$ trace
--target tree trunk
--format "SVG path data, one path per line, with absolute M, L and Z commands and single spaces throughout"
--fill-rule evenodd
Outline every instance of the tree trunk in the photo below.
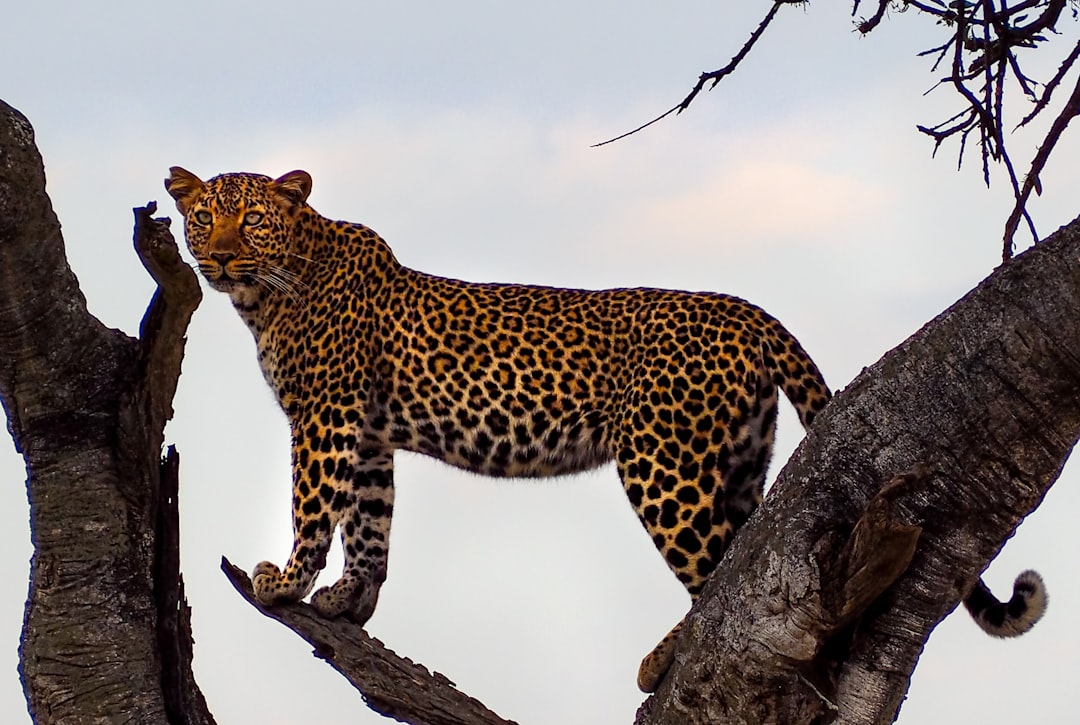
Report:
M 152 219 L 155 203 L 136 210 L 135 249 L 159 286 L 141 325 L 139 341 L 103 326 L 89 312 L 65 256 L 59 225 L 46 194 L 44 171 L 28 120 L 0 100 L 0 396 L 17 449 L 26 459 L 34 552 L 20 655 L 20 672 L 31 715 L 36 723 L 116 722 L 185 724 L 214 723 L 193 677 L 190 618 L 179 570 L 178 455 L 172 448 L 161 458 L 164 424 L 170 418 L 188 321 L 202 296 L 194 273 L 181 259 L 166 220 Z M 302 610 L 299 620 L 310 627 L 316 652 L 349 677 L 375 710 L 411 723 L 505 723 L 442 676 L 395 654 L 346 623 L 318 621 Z
M 740 533 L 686 622 L 673 668 L 657 693 L 638 711 L 640 723 L 887 723 L 893 720 L 919 654 L 933 627 L 952 610 L 1024 516 L 1040 503 L 1080 433 L 1080 330 L 1073 320 L 1080 301 L 1080 220 L 1001 269 L 956 305 L 868 370 L 824 410 L 808 438 L 786 467 L 763 507 Z M 13 437 L 27 464 L 34 555 L 21 651 L 21 676 L 35 722 L 213 723 L 191 674 L 191 633 L 178 567 L 175 451 L 161 459 L 162 433 L 178 378 L 185 326 L 200 297 L 193 273 L 181 262 L 166 222 L 151 219 L 153 204 L 136 211 L 136 249 L 159 286 L 136 341 L 91 317 L 67 262 L 30 124 L 0 101 L 0 395 Z M 436 674 L 393 655 L 346 623 L 311 619 L 302 603 L 264 611 L 307 637 L 379 710 L 414 723 L 502 722 Z M 230 570 L 230 576 L 243 594 L 247 579 Z
M 761 510 L 741 531 L 689 617 L 674 666 L 659 691 L 639 710 L 639 724 L 772 723 L 892 723 L 931 629 L 956 607 L 1017 526 L 1039 503 L 1058 476 L 1080 433 L 1080 226 L 1079 219 L 998 270 L 965 297 L 863 373 L 824 409 L 810 434 L 782 472 Z M 913 534 L 917 539 L 909 567 L 904 560 Z M 859 546 L 860 534 L 870 530 L 872 546 Z M 867 600 L 867 588 L 885 592 Z
M 34 553 L 20 654 L 20 673 L 31 714 L 37 723 L 66 722 L 213 723 L 190 674 L 191 638 L 178 565 L 176 452 L 161 460 L 162 430 L 171 410 L 187 322 L 201 297 L 193 272 L 180 261 L 165 224 L 150 219 L 151 207 L 136 218 L 136 245 L 160 287 L 144 318 L 141 341 L 107 328 L 89 314 L 75 278 L 67 264 L 58 222 L 45 192 L 45 176 L 29 122 L 16 111 L 0 101 L 0 395 L 16 446 L 26 460 Z

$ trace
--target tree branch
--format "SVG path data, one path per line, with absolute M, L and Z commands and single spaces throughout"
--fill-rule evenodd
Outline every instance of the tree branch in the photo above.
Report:
M 192 669 L 193 655 L 193 638 L 191 626 L 191 610 L 187 603 L 180 568 L 179 501 L 179 455 L 171 445 L 165 457 L 161 459 L 159 497 L 157 503 L 157 536 L 154 566 L 154 588 L 157 607 L 157 639 L 162 661 L 162 691 L 169 725 L 211 725 L 215 722 L 195 681 Z
M 142 343 L 104 325 L 90 314 L 66 259 L 59 225 L 45 190 L 44 169 L 29 122 L 14 109 L 0 101 L 0 395 L 17 448 L 27 461 L 31 537 L 35 548 L 20 650 L 20 672 L 30 713 L 38 725 L 67 722 L 213 723 L 190 673 L 190 637 L 176 553 L 175 526 L 175 487 L 162 491 L 161 441 L 182 357 L 184 328 L 197 299 L 165 291 L 150 308 L 149 338 Z M 173 469 L 165 468 L 164 482 L 174 486 Z
M 141 366 L 143 371 L 140 380 L 146 388 L 140 392 L 150 397 L 144 404 L 149 406 L 155 425 L 160 421 L 162 426 L 172 415 L 171 403 L 179 376 L 184 347 L 184 337 L 191 317 L 201 301 L 202 293 L 195 273 L 183 260 L 169 227 L 170 219 L 151 217 L 157 210 L 156 202 L 150 201 L 146 206 L 133 209 L 135 217 L 134 246 L 141 262 L 159 285 L 140 325 Z
M 948 83 L 964 101 L 966 108 L 945 121 L 932 126 L 919 124 L 916 129 L 934 139 L 934 154 L 944 141 L 955 136 L 959 138 L 958 166 L 962 165 L 969 135 L 977 129 L 984 184 L 990 185 L 990 161 L 1003 164 L 1013 190 L 1015 206 L 1006 224 L 1003 254 L 1005 261 L 1012 256 L 1014 234 L 1021 218 L 1026 221 L 1034 241 L 1038 241 L 1037 230 L 1026 206 L 1046 159 L 1041 153 L 1028 171 L 1021 186 L 1011 159 L 1004 134 L 1004 86 L 1010 72 L 1025 95 L 1034 99 L 1034 81 L 1024 74 L 1014 48 L 1035 48 L 1047 41 L 1046 32 L 1054 30 L 1069 0 L 1025 0 L 1013 6 L 991 0 L 975 0 L 971 2 L 929 4 L 912 0 L 905 0 L 899 5 L 933 18 L 936 23 L 949 28 L 950 36 L 946 42 L 918 55 L 938 55 L 932 73 L 951 48 L 954 59 L 949 76 L 939 81 L 934 88 Z M 682 101 L 653 119 L 623 134 L 593 145 L 598 147 L 626 138 L 687 109 L 710 81 L 713 89 L 722 78 L 733 72 L 756 44 L 784 4 L 802 4 L 797 0 L 775 0 L 764 18 L 729 63 L 718 70 L 701 74 L 690 92 Z M 1018 126 L 1023 126 L 1046 108 L 1054 89 L 1075 60 L 1080 48 L 1079 44 L 1063 63 L 1057 75 L 1050 82 L 1032 110 Z M 877 0 L 874 14 L 856 22 L 856 29 L 864 36 L 877 28 L 893 4 L 892 0 Z M 1042 148 L 1051 149 L 1064 129 L 1056 124 L 1041 143 Z M 1030 9 L 1042 9 L 1032 22 L 1024 22 Z M 1067 103 L 1061 113 L 1075 115 L 1075 107 Z M 981 79 L 982 85 L 977 94 L 968 84 Z M 857 15 L 862 0 L 853 0 L 852 15 Z
M 689 106 L 708 82 L 712 82 L 710 90 L 718 84 L 720 80 L 734 71 L 758 41 L 772 21 L 781 6 L 787 4 L 803 4 L 806 0 L 775 0 L 766 15 L 753 32 L 747 41 L 726 66 L 711 72 L 705 72 L 700 75 L 698 80 L 687 96 L 678 104 L 651 120 L 632 130 L 610 139 L 593 145 L 594 148 L 613 143 L 632 135 L 653 125 L 673 113 L 679 114 Z
M 1038 242 L 1038 233 L 1026 205 L 1048 156 L 1038 155 L 1026 174 L 1024 183 L 1020 184 L 1009 153 L 1004 134 L 1004 85 L 1010 73 L 1026 96 L 1034 98 L 1033 81 L 1023 73 L 1014 48 L 1034 48 L 1046 42 L 1045 32 L 1053 31 L 1068 0 L 1027 0 L 1012 6 L 991 0 L 935 6 L 905 0 L 904 5 L 935 18 L 950 29 L 951 37 L 946 44 L 922 53 L 935 53 L 951 46 L 955 51 L 951 73 L 947 80 L 964 100 L 970 113 L 958 115 L 934 127 L 918 126 L 920 131 L 933 137 L 935 152 L 944 140 L 959 133 L 960 141 L 959 157 L 962 164 L 968 134 L 976 128 L 980 134 L 980 149 L 984 182 L 990 186 L 990 160 L 1004 164 L 1016 203 L 1005 225 L 1003 260 L 1011 259 L 1013 240 L 1021 219 L 1025 220 L 1034 241 Z M 1051 94 L 1075 60 L 1078 51 L 1074 48 L 1031 111 L 1017 126 L 1023 126 L 1047 107 Z M 890 2 L 879 0 L 878 10 L 872 18 L 859 24 L 858 29 L 865 34 L 878 26 Z M 1052 148 L 1063 130 L 1051 128 L 1041 144 L 1042 148 Z M 1039 8 L 1043 11 L 1031 22 L 1025 23 L 1028 11 Z M 981 78 L 980 98 L 967 84 Z M 1075 115 L 1075 109 L 1067 102 L 1061 113 Z M 965 116 L 961 123 L 947 126 L 961 115 Z
M 1056 144 L 1073 118 L 1080 113 L 1080 76 L 1078 76 L 1073 92 L 1051 125 L 1030 166 L 1022 186 L 1015 194 L 1015 204 L 1006 222 L 1003 240 L 1003 261 L 1007 261 L 1013 256 L 1013 239 L 1021 218 L 1029 218 L 1026 209 L 1032 191 L 1041 192 L 1041 185 L 1039 178 Z M 1075 59 L 1075 51 L 1071 58 Z M 1076 49 L 1080 49 L 1079 42 Z
M 920 653 L 932 629 L 957 606 L 1020 522 L 1041 502 L 1080 436 L 1080 330 L 1074 315 L 1080 304 L 1080 218 L 998 270 L 965 297 L 862 374 L 827 406 L 759 509 L 738 535 L 686 620 L 673 667 L 655 695 L 639 710 L 639 724 L 780 723 L 799 725 L 828 721 L 873 725 L 893 722 Z M 886 548 L 894 553 L 866 566 L 860 553 Z M 857 584 L 863 576 L 885 585 L 896 576 L 880 595 Z M 921 531 L 909 565 L 904 568 L 906 548 L 915 542 L 915 527 Z M 881 531 L 867 539 L 859 530 Z
M 386 716 L 415 725 L 513 725 L 513 721 L 504 720 L 483 706 L 480 702 L 458 690 L 450 680 L 392 652 L 379 641 L 368 636 L 360 626 L 343 619 L 326 620 L 305 603 L 265 607 L 257 602 L 246 574 L 223 557 L 222 569 L 237 591 L 261 613 L 280 622 L 314 646 L 313 654 L 327 662 L 350 682 L 362 695 L 370 708 Z

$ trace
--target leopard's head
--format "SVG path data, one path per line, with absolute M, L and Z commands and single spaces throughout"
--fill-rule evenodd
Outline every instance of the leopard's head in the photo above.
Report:
M 183 168 L 172 167 L 164 185 L 185 220 L 185 234 L 188 247 L 198 263 L 200 271 L 212 287 L 226 293 L 241 295 L 258 287 L 273 290 L 288 287 L 297 254 L 293 232 L 297 218 L 305 206 L 312 184 L 310 175 L 302 170 L 293 171 L 276 179 L 257 174 L 235 173 L 219 175 L 205 182 Z

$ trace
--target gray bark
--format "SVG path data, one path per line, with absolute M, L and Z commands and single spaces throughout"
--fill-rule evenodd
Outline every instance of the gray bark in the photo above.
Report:
M 28 120 L 0 100 L 0 396 L 17 449 L 26 459 L 34 553 L 20 655 L 20 672 L 30 712 L 36 723 L 210 724 L 214 722 L 193 677 L 190 617 L 179 570 L 178 455 L 171 447 L 162 458 L 163 428 L 171 414 L 187 324 L 201 297 L 194 273 L 181 259 L 166 220 L 152 219 L 154 204 L 136 210 L 135 250 L 159 286 L 142 322 L 139 340 L 103 326 L 90 313 L 66 260 L 59 225 L 46 194 L 44 171 Z M 351 680 L 374 710 L 413 723 L 506 723 L 440 675 L 395 654 L 347 622 L 325 622 L 299 606 L 272 616 L 306 626 L 317 653 Z M 230 579 L 249 598 L 246 576 L 229 569 Z
M 1080 223 L 1079 219 L 998 270 L 957 303 L 863 373 L 824 409 L 806 440 L 785 467 L 760 512 L 742 529 L 688 620 L 673 669 L 658 692 L 639 711 L 638 723 L 681 725 L 700 723 L 889 723 L 894 720 L 918 658 L 933 627 L 953 610 L 1022 519 L 1037 506 L 1058 476 L 1080 433 Z M 854 544 L 856 523 L 880 536 L 877 545 L 862 548 Z M 867 579 L 884 593 L 867 599 Z M 910 566 L 904 560 L 914 542 Z
M 828 406 L 763 505 L 739 535 L 688 619 L 672 671 L 638 714 L 641 723 L 887 723 L 893 720 L 919 654 L 933 626 L 953 609 L 1022 518 L 1039 503 L 1080 435 L 1080 334 L 1074 320 L 1080 296 L 1080 220 L 1012 262 L 866 372 Z M 162 429 L 171 411 L 187 322 L 199 298 L 192 271 L 181 263 L 166 224 L 151 219 L 152 206 L 136 215 L 136 247 L 159 286 L 137 340 L 105 327 L 89 314 L 67 262 L 30 124 L 0 101 L 0 396 L 12 435 L 27 464 L 34 555 L 21 651 L 21 675 L 35 722 L 212 723 L 190 671 L 191 637 L 177 559 L 176 452 L 161 460 Z M 347 623 L 310 619 L 303 604 L 263 611 L 302 634 L 382 712 L 417 723 L 501 722 L 445 680 L 387 651 Z M 246 597 L 243 574 L 229 576 Z
M 26 460 L 33 555 L 20 654 L 20 673 L 31 714 L 38 723 L 71 722 L 211 723 L 190 671 L 191 638 L 177 558 L 176 454 L 161 458 L 162 430 L 169 415 L 183 349 L 183 332 L 201 294 L 193 272 L 181 262 L 165 224 L 151 220 L 147 209 L 137 216 L 136 244 L 141 257 L 160 285 L 136 340 L 104 326 L 91 315 L 66 260 L 59 225 L 45 191 L 45 177 L 29 121 L 0 101 L 0 397 L 15 444 Z

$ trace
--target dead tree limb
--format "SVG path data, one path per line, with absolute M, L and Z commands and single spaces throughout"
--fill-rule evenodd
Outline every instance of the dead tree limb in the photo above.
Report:
M 369 707 L 385 716 L 416 725 L 512 725 L 513 721 L 504 720 L 486 708 L 477 700 L 459 691 L 449 679 L 391 651 L 378 640 L 367 635 L 360 626 L 344 620 L 326 620 L 305 603 L 268 607 L 261 606 L 254 597 L 249 579 L 245 573 L 223 558 L 222 569 L 238 592 L 261 613 L 280 622 L 314 646 L 313 654 L 327 662 L 350 682 L 363 696 Z
M 1039 504 L 1080 434 L 1080 227 L 1079 220 L 1013 261 L 871 368 L 834 399 L 783 473 L 759 514 L 741 531 L 688 619 L 672 671 L 638 716 L 642 723 L 862 723 L 891 723 L 931 628 L 954 608 L 1023 517 Z M 176 456 L 160 459 L 163 423 L 170 416 L 187 321 L 199 298 L 191 270 L 175 261 L 175 243 L 149 207 L 137 213 L 136 246 L 160 286 L 136 341 L 91 317 L 67 261 L 29 123 L 14 109 L 0 103 L 0 395 L 13 437 L 27 464 L 34 555 L 20 658 L 29 709 L 37 722 L 213 723 L 190 673 L 191 638 L 176 557 Z M 309 634 L 319 653 L 350 678 L 382 712 L 417 723 L 502 722 L 440 677 L 389 653 L 347 623 L 322 621 L 298 605 L 268 611 Z
M 46 194 L 44 171 L 29 122 L 14 109 L 0 101 L 0 395 L 14 442 L 26 460 L 31 535 L 35 549 L 20 652 L 20 672 L 30 712 L 37 723 L 104 721 L 183 724 L 214 722 L 191 675 L 191 634 L 177 556 L 175 452 L 162 462 L 161 446 L 183 353 L 184 331 L 201 295 L 190 268 L 167 261 L 177 251 L 165 221 L 151 220 L 152 208 L 136 211 L 135 245 L 160 286 L 143 323 L 142 341 L 103 326 L 90 312 L 67 263 L 59 224 Z
M 1020 522 L 1043 500 L 1080 436 L 1080 258 L 1079 219 L 998 270 L 966 296 L 857 378 L 819 416 L 811 433 L 781 473 L 762 508 L 739 533 L 688 618 L 673 668 L 656 694 L 640 709 L 638 723 L 674 725 L 754 723 L 883 725 L 894 720 L 920 653 L 933 628 L 954 609 Z

